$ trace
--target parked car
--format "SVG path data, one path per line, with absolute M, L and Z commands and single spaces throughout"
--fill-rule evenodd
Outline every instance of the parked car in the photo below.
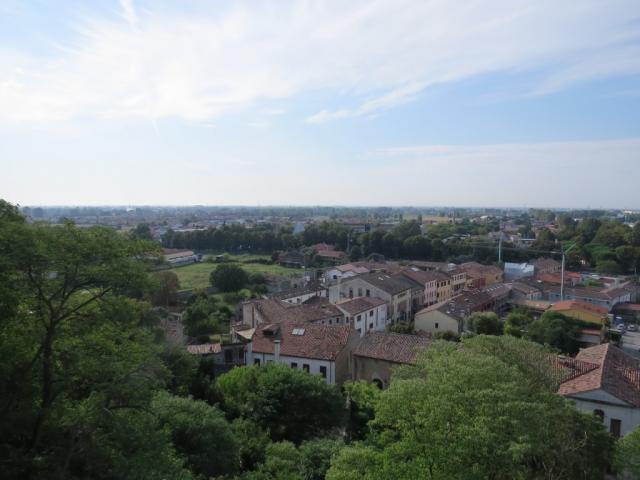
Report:
M 627 327 L 627 331 L 634 332 L 636 332 L 638 329 L 637 325 L 633 324 L 631 324 Z

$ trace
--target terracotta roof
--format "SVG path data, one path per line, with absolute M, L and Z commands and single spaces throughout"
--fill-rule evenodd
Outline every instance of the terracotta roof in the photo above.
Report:
M 210 344 L 190 345 L 187 346 L 187 351 L 192 354 L 197 355 L 217 354 L 221 352 L 221 346 L 219 342 L 214 344 Z
M 280 355 L 323 360 L 335 360 L 339 353 L 347 346 L 351 329 L 349 325 L 328 326 L 324 325 L 299 323 L 284 323 L 277 325 L 262 325 L 257 328 L 252 343 L 252 351 L 258 353 L 273 354 L 274 340 L 280 340 Z
M 507 283 L 498 283 L 482 288 L 482 292 L 487 294 L 493 299 L 497 299 L 509 295 L 512 289 L 512 285 Z
M 430 338 L 423 336 L 393 333 L 375 332 L 367 334 L 361 338 L 354 351 L 354 355 L 370 358 L 384 360 L 395 363 L 407 364 L 411 364 L 415 363 L 416 357 L 421 350 L 429 346 L 432 342 Z
M 386 302 L 380 299 L 371 297 L 354 297 L 356 298 L 339 301 L 336 305 L 339 309 L 346 311 L 350 315 L 355 315 L 362 312 L 370 310 L 376 307 L 386 303 Z
M 297 304 L 292 304 L 274 299 L 261 299 L 249 301 L 260 314 L 263 318 L 265 323 L 300 322 L 313 322 L 332 317 L 338 317 L 344 315 L 341 311 L 331 303 L 324 297 L 318 297 L 312 302 L 308 302 Z
M 317 251 L 318 252 L 329 251 L 333 251 L 336 249 L 331 245 L 327 244 L 323 242 L 324 243 L 320 243 L 312 245 L 311 248 Z
M 616 288 L 604 289 L 596 287 L 583 286 L 579 287 L 564 288 L 564 295 L 582 298 L 594 298 L 602 300 L 612 300 L 621 296 L 627 295 L 629 292 L 624 288 Z M 560 286 L 550 286 L 547 291 L 554 293 L 559 294 L 560 290 Z
M 409 268 L 404 270 L 399 273 L 424 287 L 425 284 L 436 281 L 442 278 L 442 274 L 438 272 L 418 270 L 413 270 Z
M 618 348 L 607 343 L 600 345 L 583 349 L 576 355 L 576 360 L 594 365 L 593 369 L 583 374 L 562 383 L 558 391 L 560 395 L 569 396 L 600 389 L 635 407 L 640 407 L 640 361 L 631 357 Z
M 535 270 L 557 269 L 561 267 L 561 263 L 551 258 L 542 257 L 533 260 L 528 263 L 534 266 Z
M 580 310 L 600 316 L 606 318 L 608 313 L 607 309 L 603 307 L 591 303 L 575 300 L 566 300 L 555 303 L 550 310 L 555 311 L 561 312 L 569 310 Z
M 347 264 L 339 265 L 335 267 L 334 268 L 341 272 L 368 273 L 369 269 L 363 266 L 359 266 L 349 263 Z
M 312 293 L 315 293 L 327 290 L 326 287 L 322 286 L 319 282 L 314 281 L 309 283 L 303 287 L 294 288 L 285 290 L 272 294 L 271 298 L 282 300 L 299 296 Z
M 322 258 L 341 258 L 346 257 L 346 253 L 341 251 L 329 250 L 323 250 L 317 252 L 317 256 L 321 257 Z

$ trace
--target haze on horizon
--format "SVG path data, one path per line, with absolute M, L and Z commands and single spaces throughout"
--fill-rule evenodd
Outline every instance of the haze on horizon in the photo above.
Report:
M 0 198 L 23 205 L 309 205 L 612 208 L 640 209 L 640 6 L 636 0 L 562 2 L 497 0 L 460 5 L 445 1 L 303 2 L 152 2 L 147 0 L 40 2 L 7 1 L 0 6 Z

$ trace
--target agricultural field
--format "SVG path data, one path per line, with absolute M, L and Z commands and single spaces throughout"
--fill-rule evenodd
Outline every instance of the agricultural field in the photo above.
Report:
M 202 262 L 183 266 L 176 267 L 170 270 L 175 272 L 179 278 L 181 290 L 205 288 L 209 286 L 209 277 L 211 272 L 219 263 Z M 253 263 L 257 261 L 269 260 L 269 256 L 249 255 L 230 255 L 228 258 L 231 262 L 239 264 L 246 270 L 248 274 L 257 273 L 261 273 L 265 275 L 291 276 L 303 274 L 301 269 L 283 267 L 276 264 Z

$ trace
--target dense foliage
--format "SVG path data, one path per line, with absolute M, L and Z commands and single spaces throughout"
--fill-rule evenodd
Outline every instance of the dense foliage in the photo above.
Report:
M 333 463 L 327 476 L 329 480 L 362 478 L 373 479 L 487 479 L 541 478 L 558 479 L 586 479 L 602 477 L 608 462 L 612 440 L 595 417 L 577 412 L 572 404 L 529 377 L 528 370 L 507 360 L 511 349 L 527 348 L 527 343 L 508 337 L 490 337 L 494 348 L 487 348 L 487 337 L 480 336 L 466 340 L 463 349 L 449 342 L 435 344 L 415 367 L 408 367 L 395 377 L 389 390 L 383 392 L 375 408 L 374 431 L 365 442 L 344 448 Z M 502 358 L 489 354 L 488 350 L 503 351 Z

